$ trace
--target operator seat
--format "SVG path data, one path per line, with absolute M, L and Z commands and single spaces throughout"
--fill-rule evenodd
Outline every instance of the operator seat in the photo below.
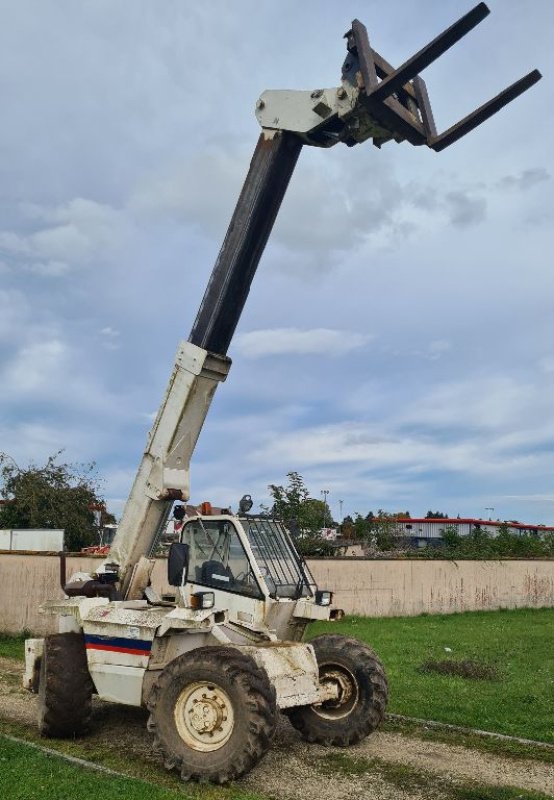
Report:
M 202 564 L 201 571 L 201 583 L 215 588 L 226 589 L 232 588 L 234 581 L 234 577 L 232 572 L 229 567 L 224 566 L 223 563 L 215 560 L 208 560 Z

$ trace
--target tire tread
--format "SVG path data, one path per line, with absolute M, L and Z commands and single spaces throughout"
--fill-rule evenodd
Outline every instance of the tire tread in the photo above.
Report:
M 319 663 L 323 659 L 336 657 L 338 664 L 345 664 L 361 673 L 369 691 L 370 696 L 356 706 L 348 716 L 333 720 L 319 716 L 312 706 L 304 706 L 289 708 L 286 713 L 291 723 L 307 741 L 328 746 L 346 747 L 358 743 L 378 728 L 384 717 L 388 696 L 388 682 L 382 665 L 377 655 L 370 647 L 355 639 L 338 634 L 324 634 L 311 641 Z
M 94 687 L 88 668 L 83 634 L 78 633 L 62 633 L 45 637 L 40 673 L 39 692 L 39 713 L 38 722 L 41 735 L 51 738 L 70 738 L 85 733 L 89 726 L 92 712 L 91 700 Z
M 177 657 L 165 668 L 151 690 L 146 704 L 150 714 L 147 726 L 154 738 L 154 749 L 161 754 L 165 769 L 178 771 L 183 781 L 209 782 L 221 784 L 237 779 L 249 771 L 260 760 L 270 747 L 275 732 L 277 717 L 275 688 L 271 684 L 265 671 L 257 665 L 252 657 L 232 647 L 214 645 L 197 649 Z M 160 729 L 158 707 L 164 695 L 177 682 L 182 682 L 187 673 L 195 669 L 202 669 L 208 664 L 211 668 L 216 664 L 223 678 L 240 687 L 244 697 L 244 704 L 249 710 L 249 719 L 242 746 L 231 762 L 213 768 L 209 766 L 209 754 L 205 754 L 206 768 L 201 768 L 187 763 L 186 752 L 177 753 L 174 745 Z

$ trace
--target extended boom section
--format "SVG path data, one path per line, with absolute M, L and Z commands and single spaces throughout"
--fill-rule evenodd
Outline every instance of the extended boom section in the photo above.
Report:
M 110 552 L 108 564 L 118 564 L 121 589 L 125 595 L 131 578 L 131 568 L 144 556 L 150 555 L 153 545 L 163 531 L 173 501 L 186 501 L 189 497 L 189 470 L 191 457 L 218 383 L 226 379 L 231 363 L 228 358 L 211 353 L 189 342 L 182 342 L 179 347 L 174 368 L 163 400 L 148 438 L 147 445 Z
M 189 341 L 212 352 L 226 354 L 247 298 L 253 278 L 271 232 L 302 147 L 302 140 L 295 135 L 278 131 L 260 135 L 242 190 L 189 337 Z

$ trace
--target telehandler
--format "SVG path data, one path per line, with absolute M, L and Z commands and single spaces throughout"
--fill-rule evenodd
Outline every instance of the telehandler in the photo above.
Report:
M 442 150 L 473 129 L 536 82 L 541 74 L 534 70 L 442 134 L 437 134 L 425 85 L 419 73 L 489 14 L 482 2 L 396 70 L 370 46 L 366 27 L 356 19 L 345 36 L 347 51 L 339 87 L 301 91 L 266 91 L 258 99 L 255 112 L 262 131 L 240 196 L 189 337 L 180 344 L 167 390 L 153 426 L 110 553 L 95 574 L 75 573 L 67 582 L 62 568 L 64 598 L 43 604 L 42 610 L 59 617 L 59 633 L 26 642 L 25 687 L 38 693 L 39 729 L 47 737 L 71 737 L 85 733 L 91 720 L 91 695 L 122 704 L 146 707 L 150 713 L 148 725 L 166 768 L 178 770 L 183 779 L 222 783 L 238 778 L 252 768 L 269 748 L 281 710 L 308 741 L 337 746 L 353 745 L 376 729 L 385 715 L 388 689 L 384 670 L 376 654 L 365 643 L 329 633 L 302 644 L 304 632 L 309 621 L 335 619 L 343 613 L 332 607 L 332 593 L 318 588 L 285 527 L 277 520 L 249 514 L 253 501 L 245 495 L 237 513 L 212 513 L 209 505 L 184 522 L 179 542 L 172 544 L 168 557 L 168 581 L 174 596 L 158 595 L 150 584 L 154 550 L 175 502 L 189 500 L 189 463 L 216 388 L 226 378 L 232 361 L 226 355 L 257 267 L 303 145 L 330 147 L 340 142 L 350 146 L 372 139 L 377 148 L 391 139 Z

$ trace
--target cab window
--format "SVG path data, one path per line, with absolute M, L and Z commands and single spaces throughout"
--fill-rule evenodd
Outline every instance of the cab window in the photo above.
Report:
M 189 545 L 190 551 L 188 577 L 189 582 L 212 588 L 259 598 L 263 597 L 235 528 L 230 520 L 216 520 L 196 519 L 186 523 L 183 529 L 182 541 Z

